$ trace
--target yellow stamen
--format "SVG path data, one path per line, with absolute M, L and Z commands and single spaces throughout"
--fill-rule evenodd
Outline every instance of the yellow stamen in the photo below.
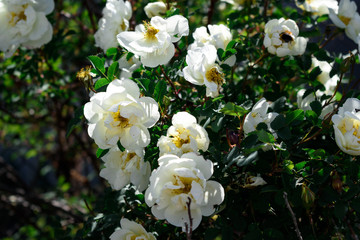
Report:
M 25 8 L 29 5 L 27 4 L 21 6 L 24 10 L 23 10 L 17 13 L 13 12 L 10 12 L 11 16 L 11 18 L 9 22 L 9 23 L 11 26 L 15 26 L 18 22 L 22 20 L 26 21 L 27 20 L 27 16 L 25 15 Z
M 353 135 L 354 136 L 356 136 L 359 140 L 360 138 L 359 133 L 360 121 L 355 119 L 343 119 L 340 123 L 338 127 L 340 131 L 344 134 L 347 132 L 354 130 Z M 348 131 L 347 129 L 348 126 Z
M 351 20 L 352 19 L 344 16 L 339 16 L 339 19 L 346 25 L 348 25 Z
M 145 35 L 145 39 L 147 40 L 151 40 L 152 41 L 157 39 L 155 35 L 159 32 L 159 29 L 157 29 L 151 25 L 151 24 L 144 21 L 144 24 L 146 32 L 144 35 Z
M 182 187 L 178 189 L 174 189 L 171 191 L 175 194 L 182 194 L 182 193 L 186 194 L 190 193 L 192 185 L 191 187 L 191 185 L 193 181 L 196 181 L 196 179 L 188 177 L 184 177 L 176 176 L 175 175 L 173 176 L 175 180 L 173 183 L 175 186 L 179 186 Z
M 221 85 L 225 82 L 224 77 L 223 79 L 224 74 L 218 71 L 219 70 L 215 67 L 213 67 L 205 73 L 205 75 L 206 79 L 210 82 L 214 82 L 218 85 L 220 86 Z
M 179 129 L 177 130 L 178 134 L 176 136 L 172 136 L 173 138 L 172 142 L 174 143 L 177 148 L 181 148 L 183 144 L 187 144 L 190 143 L 189 132 L 189 130 L 185 129 Z M 186 134 L 186 138 L 185 139 L 181 138 L 181 134 L 182 135 L 185 133 Z
M 114 113 L 111 113 L 113 117 L 114 121 L 114 122 L 118 122 L 117 126 L 122 128 L 126 128 L 131 126 L 133 125 L 129 123 L 129 119 L 126 118 L 120 115 L 120 110 Z
M 121 24 L 120 23 L 120 27 L 122 30 L 123 31 L 127 30 L 126 29 L 126 25 L 124 21 L 123 20 Z

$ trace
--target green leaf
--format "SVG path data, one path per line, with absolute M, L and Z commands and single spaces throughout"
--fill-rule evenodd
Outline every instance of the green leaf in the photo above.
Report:
M 107 75 L 110 81 L 111 81 L 115 78 L 117 78 L 117 74 L 119 70 L 119 63 L 116 61 L 115 63 L 114 61 L 108 69 L 108 71 Z
M 222 60 L 222 57 L 224 53 L 224 50 L 220 48 L 218 49 L 217 50 L 217 55 L 220 60 Z
M 307 110 L 305 113 L 306 120 L 307 118 L 313 125 L 317 125 L 318 119 L 319 119 L 317 114 L 313 111 L 311 110 Z
M 219 111 L 226 115 L 237 116 L 242 116 L 249 112 L 249 111 L 242 107 L 234 104 L 230 102 L 226 103 L 225 107 Z
M 316 21 L 319 23 L 322 22 L 327 21 L 329 18 L 328 14 L 324 15 L 323 15 L 319 17 L 318 17 Z
M 319 49 L 319 45 L 316 43 L 308 43 L 307 47 L 307 51 L 308 50 L 311 52 L 317 52 Z
M 227 59 L 231 56 L 236 54 L 238 52 L 234 49 L 230 49 L 226 50 L 222 55 L 222 58 L 221 58 L 223 61 Z
M 92 64 L 94 68 L 100 72 L 104 77 L 108 77 L 105 74 L 104 60 L 98 57 L 99 56 L 91 55 L 93 56 L 89 56 L 88 58 Z
M 223 160 L 224 163 L 228 163 L 232 161 L 232 160 L 236 158 L 240 155 L 241 155 L 241 151 L 240 148 L 236 147 L 233 147 L 230 151 L 225 157 Z
M 237 163 L 236 163 L 238 167 L 240 167 L 245 166 L 257 160 L 258 160 L 258 151 L 256 151 L 252 153 L 248 156 L 247 157 L 238 159 Z
M 121 152 L 122 150 L 122 152 L 125 151 L 125 149 L 122 145 L 120 141 L 120 139 L 117 143 L 117 145 Z
M 96 157 L 98 158 L 102 158 L 105 154 L 109 152 L 109 149 L 104 149 L 98 148 L 96 152 Z
M 275 139 L 273 135 L 266 131 L 262 129 L 256 132 L 256 133 L 258 137 L 258 138 L 261 142 L 268 143 L 274 143 L 275 141 Z
M 286 126 L 286 120 L 284 116 L 280 114 L 279 115 L 275 117 L 275 118 L 270 124 L 271 128 L 275 130 L 281 129 L 282 128 Z
M 321 49 L 318 52 L 314 53 L 314 56 L 320 61 L 325 61 L 330 62 L 334 61 L 334 59 L 328 56 L 327 52 L 325 50 Z
M 75 110 L 74 116 L 70 121 L 67 126 L 67 128 L 66 137 L 70 137 L 69 136 L 74 129 L 78 126 L 79 126 L 82 120 L 83 116 L 83 112 L 84 106 L 81 106 Z
M 126 58 L 127 62 L 128 61 L 135 55 L 133 53 L 129 52 L 128 51 Z
M 226 116 L 221 115 L 217 115 L 214 121 L 211 122 L 211 127 L 213 131 L 217 133 L 217 131 L 218 133 L 220 129 L 221 130 L 223 125 L 223 121 L 225 117 Z
M 225 50 L 228 50 L 234 48 L 237 43 L 237 41 L 235 40 L 231 40 L 227 45 Z
M 322 109 L 322 104 L 318 101 L 314 101 L 310 103 L 311 109 L 319 116 L 321 115 Z
M 164 80 L 160 80 L 156 85 L 155 87 L 154 94 L 154 99 L 158 102 L 162 102 L 163 96 L 166 94 L 167 90 L 167 86 L 165 81 Z
M 290 130 L 289 127 L 285 127 L 277 131 L 278 136 L 285 140 L 287 140 L 291 139 L 292 135 Z
M 100 79 L 96 81 L 95 86 L 95 90 L 97 90 L 104 86 L 108 85 L 110 82 L 108 79 L 104 78 L 100 78 Z
M 117 54 L 118 52 L 118 50 L 115 46 L 114 48 L 110 48 L 106 50 L 106 56 L 109 57 L 110 57 Z
M 287 113 L 286 118 L 286 120 L 287 124 L 291 124 L 291 123 L 295 124 L 300 121 L 303 121 L 304 119 L 304 111 L 302 109 L 298 109 L 297 110 Z
M 318 66 L 314 68 L 313 68 L 309 75 L 309 80 L 312 81 L 316 80 L 317 76 L 320 75 L 322 71 L 321 70 L 319 66 Z
M 283 96 L 279 98 L 270 105 L 271 110 L 274 112 L 280 112 L 285 108 L 286 104 L 286 98 L 287 97 Z

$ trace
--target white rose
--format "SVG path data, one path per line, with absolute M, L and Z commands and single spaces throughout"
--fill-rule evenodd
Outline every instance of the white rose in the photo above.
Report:
M 197 153 L 199 150 L 206 151 L 209 145 L 209 140 L 208 135 L 206 131 L 203 127 L 198 124 L 196 118 L 190 114 L 186 112 L 178 112 L 173 116 L 172 121 L 172 125 L 167 131 L 167 135 L 160 138 L 157 144 L 160 150 L 160 156 L 167 154 L 174 154 L 180 156 L 188 152 L 193 152 Z
M 140 67 L 141 63 L 138 56 L 135 55 L 133 56 L 128 60 L 126 59 L 126 55 L 123 55 L 119 60 L 119 68 L 121 69 L 121 73 L 120 78 L 128 78 L 132 77 L 132 73 L 137 69 Z
M 316 98 L 316 97 L 319 98 L 324 94 L 324 92 L 318 91 L 315 92 L 316 96 L 312 93 L 303 98 L 303 96 L 306 91 L 305 89 L 301 89 L 301 90 L 297 92 L 297 100 L 298 108 L 303 110 L 305 111 L 312 110 L 311 106 L 310 104 L 317 99 Z M 328 114 L 332 112 L 334 109 L 334 104 L 329 104 L 323 108 L 321 113 L 319 117 L 321 119 L 323 119 L 328 116 Z M 324 105 L 326 101 L 325 99 L 322 103 Z
M 129 21 L 131 17 L 132 13 L 132 8 L 130 2 L 121 0 L 108 0 L 104 9 L 103 10 L 103 17 L 100 19 L 98 24 L 99 28 L 94 36 L 96 42 L 95 46 L 100 47 L 105 52 L 109 48 L 118 46 L 117 38 L 116 36 L 121 32 L 128 30 L 129 25 Z
M 252 111 L 247 114 L 245 118 L 243 128 L 245 135 L 247 135 L 251 132 L 256 131 L 256 128 L 259 123 L 265 123 L 268 127 L 269 131 L 273 134 L 275 138 L 278 138 L 276 134 L 270 126 L 271 122 L 275 119 L 276 116 L 278 116 L 278 113 L 273 112 L 269 113 L 267 113 L 269 106 L 269 105 L 265 98 L 262 98 L 253 106 Z
M 325 93 L 329 95 L 333 94 L 339 80 L 339 79 L 338 75 L 334 75 L 333 77 L 330 77 L 330 73 L 332 69 L 332 67 L 328 62 L 324 61 L 320 61 L 318 60 L 314 57 L 312 57 L 312 64 L 311 68 L 319 67 L 321 71 L 321 73 L 317 76 L 317 80 L 322 83 L 325 87 Z
M 329 8 L 333 9 L 336 13 L 338 10 L 338 4 L 337 0 L 306 0 L 301 4 L 297 1 L 296 0 L 296 5 L 300 8 L 308 12 L 311 12 L 315 14 L 320 15 L 329 14 Z
M 263 185 L 266 185 L 267 183 L 261 176 L 260 174 L 257 174 L 256 178 L 255 176 L 251 176 L 247 178 L 247 182 L 244 186 L 244 188 L 252 188 Z
M 182 16 L 176 15 L 166 19 L 164 19 L 158 16 L 153 17 L 149 23 L 138 25 L 135 32 L 130 32 L 126 31 L 117 35 L 117 38 L 120 45 L 136 55 L 139 56 L 143 65 L 149 67 L 156 67 L 168 63 L 175 54 L 175 48 L 173 42 L 177 42 L 182 36 L 187 36 L 189 32 L 188 20 Z
M 356 43 L 357 43 L 357 37 L 360 33 L 360 16 L 357 12 L 354 17 L 351 20 L 345 29 L 345 31 L 346 35 Z
M 211 36 L 210 35 L 207 30 L 206 27 L 202 26 L 203 27 L 196 28 L 192 35 L 193 39 L 194 39 L 194 43 L 190 44 L 188 48 L 189 50 L 193 50 L 199 47 L 202 47 L 206 45 L 214 45 L 215 47 L 215 39 Z
M 113 189 L 117 190 L 121 189 L 128 184 L 131 183 L 135 186 L 137 190 L 142 191 L 146 189 L 148 185 L 151 172 L 151 167 L 149 162 L 144 162 L 143 156 L 145 151 L 136 151 L 140 153 L 133 152 L 126 150 L 123 152 L 118 149 L 118 146 L 110 150 L 102 159 L 105 163 L 105 167 L 100 172 L 100 176 L 108 181 Z
M 121 227 L 122 228 L 115 230 L 115 232 L 111 234 L 110 239 L 111 240 L 128 240 L 132 239 L 141 240 L 156 240 L 155 236 L 151 233 L 149 233 L 145 230 L 143 226 L 135 222 L 129 220 L 125 218 L 122 218 L 120 222 Z
M 214 98 L 218 96 L 222 85 L 225 82 L 224 75 L 220 69 L 219 65 L 215 63 L 217 57 L 217 53 L 216 48 L 212 45 L 206 45 L 206 46 L 192 50 L 189 50 L 186 57 L 186 62 L 188 66 L 183 69 L 184 78 L 191 83 L 197 85 L 206 85 L 206 95 Z
M 187 153 L 179 157 L 175 155 L 167 154 L 159 158 L 159 167 L 151 173 L 150 184 L 145 193 L 145 200 L 147 204 L 151 209 L 154 216 L 160 219 L 165 219 L 172 225 L 180 227 L 185 231 L 185 225 L 190 226 L 188 210 L 188 205 L 190 202 L 190 211 L 193 225 L 192 230 L 196 229 L 199 225 L 203 216 L 209 216 L 215 212 L 214 205 L 220 204 L 224 199 L 224 189 L 218 182 L 214 181 L 208 180 L 213 173 L 213 164 L 210 160 L 206 160 L 201 156 L 199 156 L 194 153 Z
M 0 23 L 1 21 L 0 30 L 1 33 L 0 38 L 0 50 L 4 52 L 6 57 L 10 57 L 20 45 L 30 49 L 38 48 L 49 42 L 52 38 L 53 29 L 49 21 L 47 20 L 46 15 L 52 12 L 54 8 L 54 4 L 53 0 L 26 0 L 16 1 L 4 0 L 0 2 Z
M 165 14 L 167 8 L 165 3 L 163 2 L 151 2 L 146 5 L 144 9 L 145 13 L 147 16 L 147 17 L 151 18 L 155 16 L 160 16 L 161 14 Z
M 355 2 L 348 0 L 341 0 L 339 4 L 338 14 L 333 9 L 329 9 L 329 16 L 333 23 L 338 27 L 344 29 L 347 36 L 355 42 L 356 42 L 357 35 L 360 33 L 360 16 L 358 12 L 357 11 L 357 6 Z
M 332 118 L 333 125 L 334 129 L 336 143 L 341 150 L 347 154 L 356 156 L 360 155 L 360 129 L 359 131 L 360 123 L 360 100 L 354 98 L 350 98 L 345 101 L 342 107 L 339 108 L 338 114 L 335 114 Z
M 146 147 L 150 142 L 150 135 L 148 129 L 156 123 L 160 117 L 158 109 L 158 105 L 155 100 L 149 97 L 143 97 L 139 98 L 140 92 L 138 86 L 132 81 L 128 79 L 116 79 L 108 85 L 106 92 L 100 92 L 91 97 L 90 102 L 86 103 L 84 109 L 84 115 L 88 121 L 88 134 L 100 148 L 105 149 L 116 146 L 119 139 L 122 146 L 129 150 L 134 151 L 140 148 Z
M 279 19 L 273 19 L 266 23 L 265 28 L 265 32 L 264 45 L 271 54 L 275 54 L 280 57 L 283 57 L 289 55 L 302 55 L 305 51 L 307 43 L 307 39 L 303 37 L 298 37 L 299 31 L 298 27 L 294 21 L 290 19 L 286 20 L 283 18 Z
M 346 28 L 346 27 L 354 16 L 356 15 L 357 7 L 356 3 L 349 0 L 341 0 L 339 4 L 338 13 L 336 13 L 333 9 L 329 8 L 329 16 L 330 18 L 337 27 L 342 28 Z
M 221 48 L 221 49 L 225 50 L 228 44 L 232 39 L 232 35 L 230 29 L 226 26 L 222 24 L 218 25 L 208 25 L 208 28 L 210 33 L 209 35 L 205 27 L 201 27 L 196 29 L 192 36 L 193 36 L 195 42 L 191 44 L 188 49 L 190 50 L 194 50 L 199 47 L 202 47 L 208 45 L 214 45 L 217 49 Z M 230 66 L 234 65 L 236 61 L 236 57 L 237 56 L 233 55 L 232 56 L 225 60 L 224 63 Z

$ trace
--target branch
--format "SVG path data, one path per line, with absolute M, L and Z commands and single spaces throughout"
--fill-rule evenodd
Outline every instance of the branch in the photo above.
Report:
M 187 240 L 191 240 L 193 224 L 193 220 L 191 215 L 191 211 L 190 207 L 191 203 L 191 199 L 189 196 L 188 199 L 189 201 L 185 204 L 187 204 L 189 220 L 189 226 L 185 221 L 185 226 L 187 238 Z
M 286 206 L 288 209 L 291 215 L 295 228 L 296 233 L 299 240 L 303 240 L 302 235 L 301 237 L 301 233 L 298 226 L 294 212 L 293 212 L 291 207 L 288 201 L 287 197 L 287 193 L 285 191 L 283 194 L 284 201 L 285 199 Z

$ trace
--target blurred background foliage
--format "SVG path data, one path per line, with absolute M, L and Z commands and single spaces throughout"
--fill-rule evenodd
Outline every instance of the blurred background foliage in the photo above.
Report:
M 200 124 L 206 127 L 211 141 L 210 148 L 203 156 L 215 162 L 214 178 L 226 188 L 226 199 L 213 216 L 203 218 L 203 224 L 193 233 L 193 239 L 297 239 L 292 218 L 287 205 L 290 201 L 304 239 L 354 239 L 359 234 L 360 194 L 359 184 L 360 170 L 358 160 L 338 151 L 329 121 L 319 121 L 316 107 L 309 114 L 296 109 L 296 92 L 301 84 L 306 84 L 309 92 L 321 89 L 322 85 L 315 79 L 319 73 L 310 70 L 312 53 L 320 60 L 335 61 L 334 73 L 340 74 L 339 69 L 344 62 L 343 56 L 358 46 L 342 35 L 327 44 L 325 39 L 336 30 L 326 16 L 314 17 L 297 9 L 292 1 L 282 1 L 258 0 L 256 4 L 239 10 L 226 3 L 215 0 L 187 1 L 182 0 L 173 2 L 174 6 L 166 15 L 180 14 L 189 18 L 190 34 L 198 27 L 209 24 L 227 24 L 232 31 L 234 41 L 229 49 L 218 53 L 221 58 L 236 54 L 237 60 L 236 70 L 223 64 L 227 82 L 222 95 L 214 99 L 203 98 L 206 88 L 191 85 L 176 73 L 185 66 L 186 46 L 193 41 L 191 34 L 177 44 L 177 56 L 164 70 L 175 81 L 178 94 L 167 84 L 159 69 L 140 68 L 133 75 L 145 95 L 153 97 L 159 102 L 162 115 L 160 123 L 151 129 L 152 143 L 147 147 L 145 159 L 152 163 L 152 169 L 157 166 L 158 150 L 156 146 L 157 140 L 166 130 L 171 123 L 171 116 L 179 110 L 186 110 L 202 120 Z M 100 157 L 102 153 L 88 136 L 86 123 L 82 115 L 83 105 L 89 101 L 88 91 L 82 83 L 76 79 L 77 72 L 91 64 L 87 57 L 95 54 L 107 64 L 114 58 L 114 54 L 105 54 L 94 46 L 94 34 L 106 1 L 94 0 L 56 0 L 54 12 L 48 16 L 54 28 L 54 35 L 52 41 L 40 49 L 32 51 L 21 48 L 9 60 L 0 55 L 0 179 L 0 239 L 107 239 L 118 225 L 121 218 L 137 219 L 150 231 L 158 232 L 158 239 L 186 239 L 185 233 L 163 221 L 156 221 L 144 201 L 144 195 L 137 192 L 130 186 L 120 191 L 112 191 L 98 175 L 101 165 Z M 311 38 L 304 56 L 284 58 L 263 56 L 265 52 L 262 46 L 264 25 L 268 20 L 281 17 L 290 18 L 296 21 L 300 27 L 301 35 Z M 248 111 L 261 96 L 272 102 L 271 109 L 282 114 L 272 126 L 279 135 L 279 151 L 263 152 L 259 150 L 263 143 L 274 143 L 273 139 L 266 134 L 266 126 L 259 126 L 258 133 L 249 136 L 232 149 L 228 146 L 229 133 L 236 135 L 240 118 L 230 103 Z M 356 81 L 359 77 L 358 58 L 355 71 L 344 70 L 344 78 L 350 82 L 342 88 L 336 99 L 360 96 Z M 131 25 L 132 29 L 147 18 L 143 10 L 148 1 L 131 1 L 134 10 Z M 254 189 L 241 188 L 247 181 L 248 173 L 260 173 L 268 184 Z M 320 129 L 322 134 L 306 142 L 301 141 L 305 134 L 314 133 Z M 255 68 L 248 67 L 259 58 L 265 58 Z M 123 52 L 119 47 L 117 57 Z M 325 43 L 325 48 L 318 48 Z

